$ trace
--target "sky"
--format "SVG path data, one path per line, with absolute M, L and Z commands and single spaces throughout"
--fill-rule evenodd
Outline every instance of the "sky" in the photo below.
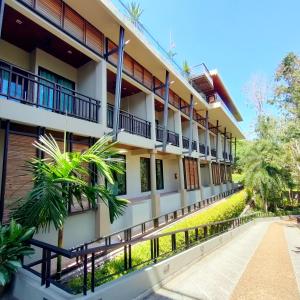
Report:
M 232 97 L 236 103 L 244 119 L 239 125 L 246 137 L 251 138 L 253 130 L 253 122 L 256 113 L 247 100 L 244 92 L 246 83 L 257 74 L 273 82 L 276 69 L 282 59 L 287 53 L 292 51 L 300 54 L 300 0 L 294 0 L 171 0 L 138 0 L 143 10 L 141 21 L 165 48 L 169 48 L 170 32 L 175 45 L 176 59 L 181 66 L 185 58 L 191 67 L 203 62 L 211 69 L 218 69 Z

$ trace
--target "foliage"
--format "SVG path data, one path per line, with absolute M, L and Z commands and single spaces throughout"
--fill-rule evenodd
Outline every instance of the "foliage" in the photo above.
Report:
M 56 229 L 61 229 L 68 214 L 69 204 L 73 205 L 76 200 L 82 208 L 83 206 L 83 201 L 89 201 L 94 207 L 99 197 L 108 205 L 111 223 L 116 218 L 122 214 L 127 202 L 126 200 L 118 198 L 103 186 L 96 184 L 91 184 L 89 178 L 89 173 L 91 170 L 86 166 L 96 165 L 98 172 L 106 178 L 109 182 L 113 184 L 113 178 L 112 171 L 122 173 L 123 171 L 119 164 L 111 158 L 117 155 L 116 151 L 112 150 L 113 144 L 109 144 L 110 137 L 105 136 L 100 139 L 92 146 L 84 152 L 62 152 L 54 138 L 50 136 L 41 136 L 38 141 L 34 145 L 39 149 L 45 152 L 49 158 L 43 159 L 34 159 L 28 163 L 28 169 L 33 175 L 33 188 L 26 196 L 18 201 L 16 207 L 13 211 L 13 217 L 22 224 L 29 227 L 33 226 L 44 230 L 49 228 L 52 223 Z
M 128 4 L 127 8 L 129 15 L 129 19 L 134 25 L 138 27 L 141 15 L 142 15 L 143 11 L 139 3 L 132 1 L 132 2 Z
M 244 190 L 231 196 L 227 200 L 193 216 L 187 217 L 166 229 L 162 231 L 162 233 L 169 232 L 176 230 L 224 220 L 236 217 L 238 217 L 245 207 L 247 198 L 247 194 Z M 124 271 L 124 258 L 121 254 L 106 262 L 99 268 L 95 272 L 95 281 L 101 284 L 115 279 L 130 271 Z M 140 269 L 147 264 L 143 262 L 150 260 L 150 244 L 149 240 L 144 242 L 140 243 L 132 248 L 132 262 L 133 266 L 139 266 L 134 269 Z M 160 255 L 165 255 L 166 258 L 171 254 L 171 247 L 170 236 L 159 238 L 160 251 Z M 76 293 L 81 292 L 83 277 L 79 276 L 70 280 L 69 287 Z M 177 242 L 177 248 L 184 248 L 184 233 L 177 236 L 176 244 Z M 88 274 L 88 284 L 89 288 L 91 279 L 90 274 Z M 199 235 L 203 235 L 203 231 L 199 231 Z
M 182 67 L 183 75 L 189 79 L 189 78 L 191 74 L 191 68 L 187 61 L 188 60 L 184 60 Z
M 33 254 L 35 251 L 24 243 L 31 238 L 34 232 L 35 228 L 24 228 L 19 224 L 18 224 L 12 219 L 9 225 L 0 225 L 0 286 L 4 286 L 10 282 L 12 275 L 16 272 L 18 268 L 22 266 L 21 261 L 22 257 Z

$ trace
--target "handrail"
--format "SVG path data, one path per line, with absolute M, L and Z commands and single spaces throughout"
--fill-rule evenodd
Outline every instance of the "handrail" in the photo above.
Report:
M 36 74 L 27 71 L 1 59 L 0 62 L 0 94 L 8 99 L 13 99 L 19 101 L 20 103 L 43 108 L 58 113 L 94 122 L 99 122 L 99 117 L 100 101 L 71 89 L 70 89 Z M 7 81 L 7 84 L 2 83 Z

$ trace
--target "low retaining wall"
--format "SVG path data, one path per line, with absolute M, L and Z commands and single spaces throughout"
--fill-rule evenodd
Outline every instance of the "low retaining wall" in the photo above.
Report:
M 106 300 L 122 300 L 138 298 L 143 299 L 141 298 L 158 288 L 172 277 L 200 259 L 231 240 L 239 234 L 245 231 L 258 220 L 254 220 L 235 229 L 213 238 L 187 250 L 156 264 L 145 268 L 141 270 L 130 273 L 114 281 L 105 284 L 96 288 L 94 293 L 88 292 L 87 296 L 80 295 L 76 296 L 67 293 L 51 284 L 49 288 L 40 285 L 40 278 L 22 268 L 19 272 L 18 271 L 12 293 L 14 297 L 24 300 L 61 300 L 65 299 Z M 267 218 L 269 220 L 274 218 Z

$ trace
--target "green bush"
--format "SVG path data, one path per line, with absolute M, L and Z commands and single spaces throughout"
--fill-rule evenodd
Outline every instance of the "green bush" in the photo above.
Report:
M 162 233 L 165 233 L 189 227 L 194 227 L 200 225 L 238 217 L 245 207 L 247 198 L 247 194 L 244 190 L 231 196 L 225 201 L 218 204 L 208 209 L 193 216 L 185 218 L 177 223 L 162 231 Z M 123 254 L 118 255 L 111 260 L 106 262 L 99 268 L 95 272 L 95 282 L 99 285 L 115 279 L 133 270 L 124 271 L 124 259 Z M 132 265 L 135 266 L 135 270 L 140 269 L 147 265 L 147 261 L 151 260 L 150 253 L 150 241 L 146 241 L 132 247 Z M 159 239 L 159 244 L 160 256 L 164 256 L 166 257 L 171 255 L 171 236 L 167 236 Z M 68 282 L 68 286 L 75 293 L 79 293 L 82 291 L 83 279 L 82 275 L 72 279 Z M 177 249 L 185 248 L 185 238 L 184 233 L 176 234 L 176 241 Z M 189 238 L 192 242 L 195 233 L 191 232 Z M 90 274 L 88 274 L 88 286 L 90 289 Z M 199 237 L 203 236 L 203 231 L 199 230 Z M 214 232 L 208 232 L 208 234 L 212 234 Z M 158 259 L 162 259 L 165 257 L 161 257 Z

